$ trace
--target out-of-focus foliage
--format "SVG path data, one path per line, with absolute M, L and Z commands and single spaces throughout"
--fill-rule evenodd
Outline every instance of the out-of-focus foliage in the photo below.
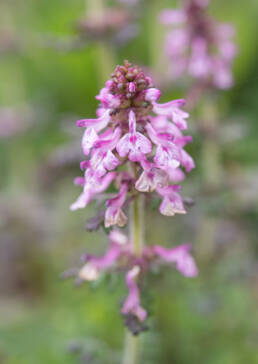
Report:
M 5 364 L 118 363 L 123 342 L 123 324 L 119 312 L 124 290 L 123 282 L 106 278 L 95 287 L 84 285 L 75 287 L 72 280 L 60 280 L 60 272 L 79 265 L 79 256 L 86 251 L 101 253 L 106 245 L 104 232 L 90 233 L 85 230 L 86 220 L 94 214 L 91 208 L 74 213 L 69 211 L 69 205 L 79 193 L 72 181 L 79 172 L 81 130 L 76 130 L 75 121 L 78 117 L 93 116 L 97 103 L 95 96 L 102 85 L 110 63 L 119 63 L 125 58 L 144 66 L 157 69 L 161 55 L 164 29 L 157 22 L 157 14 L 161 8 L 175 5 L 175 1 L 142 0 L 140 10 L 131 9 L 138 31 L 136 37 L 115 49 L 115 45 L 96 42 L 77 43 L 77 23 L 85 14 L 85 0 L 22 1 L 13 0 L 0 3 L 0 252 L 0 362 Z M 142 336 L 143 345 L 142 364 L 160 363 L 188 364 L 192 363 L 227 364 L 257 363 L 258 311 L 257 181 L 258 125 L 258 44 L 256 39 L 258 7 L 258 1 L 218 0 L 213 2 L 210 12 L 220 20 L 233 22 L 237 29 L 238 54 L 235 66 L 235 87 L 230 91 L 217 93 L 214 101 L 218 110 L 221 156 L 224 171 L 222 189 L 213 195 L 201 190 L 201 153 L 203 141 L 195 126 L 194 112 L 190 124 L 195 141 L 190 148 L 197 166 L 184 185 L 184 194 L 194 199 L 196 203 L 185 217 L 165 218 L 156 215 L 154 211 L 148 211 L 147 228 L 147 241 L 151 244 L 178 244 L 191 240 L 200 271 L 199 277 L 188 281 L 172 270 L 153 276 L 148 283 L 151 291 L 146 299 L 153 315 L 149 323 L 151 330 Z M 183 97 L 182 90 L 171 85 L 162 98 Z M 107 49 L 114 50 L 113 59 L 107 60 Z

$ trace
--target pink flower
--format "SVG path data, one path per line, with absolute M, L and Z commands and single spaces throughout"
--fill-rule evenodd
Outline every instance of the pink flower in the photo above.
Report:
M 174 183 L 178 183 L 182 182 L 185 178 L 185 174 L 183 172 L 180 168 L 174 168 L 176 169 L 171 169 L 167 171 L 170 181 Z
M 75 184 L 82 186 L 83 191 L 77 200 L 69 208 L 73 210 L 86 207 L 91 200 L 102 194 L 99 204 L 105 202 L 105 211 L 101 211 L 93 220 L 97 220 L 100 225 L 104 216 L 104 227 L 109 228 L 117 225 L 122 227 L 126 224 L 128 219 L 125 213 L 125 208 L 141 193 L 156 193 L 161 200 L 160 209 L 161 214 L 168 216 L 186 213 L 180 193 L 181 187 L 177 183 L 182 181 L 186 177 L 181 168 L 188 172 L 194 167 L 194 161 L 184 148 L 193 138 L 183 134 L 182 130 L 188 129 L 186 120 L 190 115 L 181 109 L 186 104 L 183 99 L 175 100 L 162 104 L 158 102 L 162 92 L 152 86 L 152 80 L 138 66 L 134 66 L 125 60 L 124 65 L 116 67 L 115 72 L 96 98 L 101 103 L 96 111 L 97 119 L 83 119 L 78 121 L 77 126 L 86 128 L 82 140 L 82 148 L 86 159 L 79 164 L 85 176 L 75 178 Z M 126 316 L 126 324 L 138 333 L 144 327 L 140 323 L 146 319 L 147 313 L 140 303 L 140 288 L 142 276 L 147 273 L 152 264 L 157 264 L 157 258 L 161 258 L 167 262 L 175 264 L 177 269 L 185 276 L 192 277 L 198 273 L 193 259 L 189 253 L 190 248 L 188 244 L 171 249 L 166 249 L 159 246 L 144 246 L 140 253 L 135 252 L 133 239 L 129 239 L 118 230 L 112 230 L 109 235 L 109 246 L 106 253 L 102 256 L 94 256 L 86 254 L 84 258 L 84 265 L 79 272 L 80 279 L 88 281 L 95 281 L 101 274 L 116 268 L 121 272 L 126 272 L 126 281 L 128 288 L 128 295 L 122 307 L 122 314 Z M 170 21 L 178 21 L 181 15 L 169 13 Z M 112 198 L 107 191 L 112 182 Z
M 153 88 L 148 88 L 145 93 L 145 100 L 146 100 L 152 103 L 157 101 L 160 97 L 161 95 L 161 91 L 159 89 Z
M 170 122 L 167 116 L 162 115 L 155 117 L 151 118 L 151 124 L 156 132 L 160 133 L 161 134 L 168 133 L 173 136 L 173 142 L 181 148 L 182 148 L 187 144 L 193 141 L 191 136 L 184 136 L 181 131 L 175 124 Z
M 220 61 L 221 60 L 216 60 L 214 61 L 216 65 L 217 71 L 216 75 L 214 77 L 214 82 L 215 84 L 218 88 L 227 89 L 232 87 L 234 83 L 233 78 L 232 72 L 230 67 L 228 67 L 225 63 Z
M 166 216 L 173 216 L 176 214 L 185 214 L 186 212 L 184 208 L 183 201 L 181 197 L 178 192 L 180 190 L 180 186 L 176 185 L 172 185 L 164 188 L 158 188 L 157 192 L 163 197 L 163 198 L 162 202 L 160 206 L 160 213 Z
M 95 143 L 98 139 L 98 135 L 93 127 L 90 127 L 85 130 L 82 140 L 82 148 L 85 155 L 87 155 L 89 154 L 91 149 Z
M 157 168 L 153 166 L 146 170 L 144 170 L 138 179 L 135 184 L 135 187 L 138 191 L 143 192 L 151 192 L 155 191 L 158 187 L 163 187 L 167 186 L 168 182 L 168 176 L 166 172 Z
M 140 272 L 140 270 L 139 266 L 135 266 L 127 273 L 126 278 L 126 282 L 128 286 L 129 292 L 128 296 L 125 301 L 122 308 L 122 314 L 126 315 L 127 314 L 132 314 L 136 316 L 139 320 L 139 321 L 143 321 L 145 320 L 147 316 L 147 312 L 141 307 L 140 302 L 140 296 L 139 289 L 135 281 L 137 278 Z
M 193 277 L 197 276 L 198 272 L 195 262 L 191 255 L 189 253 L 190 248 L 191 248 L 189 244 L 185 244 L 173 248 L 171 249 L 167 249 L 161 246 L 154 246 L 153 249 L 156 254 L 161 258 L 166 261 L 171 263 L 175 263 L 176 265 L 177 270 L 182 274 L 187 277 Z
M 115 197 L 107 201 L 106 205 L 107 207 L 105 215 L 105 227 L 109 227 L 116 224 L 121 227 L 125 225 L 127 222 L 127 218 L 123 211 L 122 210 L 123 205 L 125 202 L 128 189 L 127 184 L 122 184 L 119 194 Z
M 157 148 L 155 157 L 154 159 L 157 167 L 166 171 L 172 170 L 176 168 L 180 165 L 180 161 L 179 163 L 180 158 L 178 150 L 175 146 L 170 148 L 159 145 Z
M 84 280 L 91 281 L 98 279 L 101 272 L 105 271 L 113 266 L 119 258 L 123 251 L 124 246 L 127 244 L 127 237 L 118 231 L 114 231 L 110 233 L 109 238 L 110 242 L 110 246 L 108 250 L 105 255 L 101 257 L 91 256 L 88 255 L 84 256 L 84 260 L 86 263 L 79 272 L 79 277 Z
M 189 60 L 189 72 L 191 76 L 202 79 L 203 78 L 207 78 L 212 71 L 212 69 L 213 65 L 208 53 L 208 45 L 204 39 L 200 37 L 201 38 L 196 38 L 192 43 L 192 54 L 190 59 Z
M 136 122 L 135 113 L 131 110 L 129 113 L 129 133 L 125 134 L 118 143 L 116 148 L 120 156 L 125 157 L 128 153 L 128 158 L 133 162 L 140 162 L 144 155 L 150 153 L 152 149 L 151 142 L 142 134 L 136 131 Z
M 160 21 L 166 25 L 172 25 L 173 28 L 168 33 L 165 39 L 164 51 L 168 58 L 171 66 L 171 79 L 175 79 L 187 74 L 194 78 L 218 88 L 225 89 L 232 87 L 233 83 L 232 70 L 232 63 L 236 54 L 236 47 L 232 39 L 234 36 L 234 31 L 231 25 L 218 23 L 208 16 L 207 12 L 208 0 L 187 0 L 185 6 L 182 10 L 176 9 L 167 9 L 161 12 L 160 17 Z
M 182 150 L 181 153 L 181 159 L 180 161 L 182 165 L 185 169 L 188 173 L 189 172 L 194 168 L 195 168 L 195 165 L 194 161 L 190 155 L 184 150 Z
M 159 104 L 155 102 L 152 102 L 153 106 L 153 110 L 156 114 L 164 116 L 166 116 L 172 119 L 172 120 L 178 128 L 182 130 L 187 129 L 187 124 L 186 120 L 189 116 L 189 114 L 181 110 L 181 107 L 185 105 L 185 100 L 175 100 L 170 102 L 162 104 Z
M 82 119 L 77 121 L 76 125 L 79 127 L 91 127 L 97 132 L 103 130 L 109 123 L 111 119 L 109 110 L 107 110 L 96 119 Z
M 165 40 L 164 46 L 164 50 L 167 56 L 172 60 L 173 60 L 173 64 L 172 67 L 173 73 L 177 73 L 176 74 L 175 76 L 179 76 L 183 71 L 186 65 L 186 55 L 189 36 L 186 30 L 182 28 L 177 29 L 177 28 L 172 31 L 166 35 Z M 180 61 L 176 64 L 175 61 Z M 178 70 L 177 72 L 175 71 Z
M 70 206 L 70 210 L 74 211 L 78 209 L 85 208 L 95 195 L 99 194 L 105 191 L 113 180 L 115 178 L 116 174 L 113 172 L 106 174 L 97 186 L 93 186 L 86 183 L 84 178 L 76 179 L 75 181 L 77 185 L 80 181 L 80 185 L 84 185 L 84 188 L 82 193 L 74 203 Z
M 119 161 L 112 152 L 116 146 L 117 143 L 121 135 L 121 130 L 118 126 L 113 133 L 108 135 L 108 140 L 105 135 L 101 138 L 100 136 L 93 146 L 94 147 L 92 153 L 90 163 L 85 175 L 86 179 L 94 179 L 98 183 L 100 177 L 102 177 L 106 172 L 115 169 L 119 165 Z
M 176 9 L 163 9 L 159 16 L 160 20 L 162 23 L 167 25 L 172 24 L 179 24 L 184 23 L 186 19 L 184 11 L 183 11 Z
M 177 168 L 180 164 L 180 159 L 181 151 L 172 141 L 173 137 L 170 133 L 159 134 L 152 128 L 151 124 L 147 124 L 146 129 L 151 139 L 157 146 L 156 153 L 154 158 L 155 164 L 157 167 L 166 171 Z
M 100 101 L 105 108 L 114 108 L 119 107 L 120 103 L 120 102 L 119 98 L 115 97 L 114 95 L 110 94 L 108 87 L 106 87 L 101 89 L 99 95 L 96 96 L 96 99 Z

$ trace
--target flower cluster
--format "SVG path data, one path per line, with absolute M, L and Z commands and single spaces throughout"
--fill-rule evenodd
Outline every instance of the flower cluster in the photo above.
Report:
M 76 184 L 83 186 L 83 192 L 71 207 L 71 211 L 86 207 L 95 196 L 107 190 L 111 183 L 118 189 L 118 193 L 106 201 L 105 222 L 106 228 L 115 225 L 124 226 L 128 220 L 123 209 L 126 202 L 138 192 L 156 192 L 161 199 L 160 211 L 163 215 L 172 216 L 177 213 L 185 214 L 183 201 L 179 193 L 180 187 L 177 183 L 183 180 L 184 174 L 182 167 L 188 172 L 194 167 L 194 161 L 183 147 L 193 139 L 189 136 L 184 136 L 182 130 L 186 129 L 188 114 L 180 108 L 184 105 L 184 100 L 176 100 L 161 104 L 157 102 L 162 92 L 152 86 L 152 80 L 144 74 L 142 70 L 126 61 L 123 66 L 118 66 L 111 78 L 96 98 L 100 101 L 96 119 L 83 119 L 77 121 L 77 126 L 86 128 L 82 140 L 82 146 L 86 159 L 81 164 L 81 169 L 85 171 L 84 176 L 75 179 Z M 125 169 L 126 165 L 130 167 Z
M 174 264 L 177 270 L 183 275 L 187 277 L 195 277 L 198 272 L 197 268 L 193 259 L 189 252 L 190 250 L 190 245 L 186 244 L 168 249 L 158 245 L 150 246 L 145 247 L 140 257 L 135 256 L 132 248 L 133 244 L 126 236 L 117 230 L 113 230 L 109 235 L 109 248 L 105 255 L 101 257 L 92 256 L 87 254 L 83 256 L 84 265 L 79 272 L 79 276 L 82 280 L 91 281 L 98 279 L 101 274 L 112 269 L 126 270 L 126 283 L 128 287 L 128 295 L 123 304 L 121 312 L 125 316 L 131 316 L 135 317 L 142 323 L 147 317 L 147 311 L 141 306 L 140 299 L 140 291 L 138 283 L 139 279 L 148 269 L 153 264 L 162 264 L 160 263 Z
M 173 25 L 173 28 L 166 37 L 165 44 L 165 52 L 170 60 L 171 68 L 170 74 L 172 78 L 176 79 L 187 73 L 192 77 L 209 83 L 220 89 L 226 89 L 231 87 L 233 83 L 232 70 L 232 62 L 236 53 L 236 47 L 232 39 L 235 33 L 233 27 L 229 24 L 218 23 L 211 18 L 207 13 L 208 0 L 188 0 L 184 9 L 167 9 L 162 11 L 160 15 L 161 22 L 166 25 Z
M 83 208 L 100 195 L 105 198 L 104 224 L 107 229 L 116 225 L 121 227 L 127 224 L 126 206 L 140 195 L 146 195 L 154 192 L 161 201 L 159 209 L 162 215 L 171 216 L 178 214 L 185 214 L 185 210 L 178 183 L 184 179 L 183 169 L 188 173 L 194 166 L 194 161 L 184 149 L 185 145 L 193 139 L 189 136 L 185 136 L 182 131 L 187 129 L 187 119 L 189 115 L 180 108 L 184 105 L 184 100 L 176 100 L 161 104 L 157 102 L 162 92 L 152 86 L 152 81 L 138 66 L 134 66 L 125 60 L 124 65 L 116 67 L 115 72 L 96 98 L 100 101 L 96 119 L 82 119 L 77 121 L 77 126 L 85 128 L 82 140 L 82 148 L 86 159 L 81 162 L 81 168 L 84 172 L 84 176 L 75 178 L 75 183 L 83 187 L 83 191 L 79 197 L 71 206 L 71 210 Z M 128 238 L 118 230 L 111 230 L 109 237 L 109 248 L 105 255 L 101 257 L 85 255 L 83 259 L 85 264 L 79 272 L 79 277 L 83 280 L 90 281 L 98 279 L 99 275 L 108 270 L 118 268 L 125 272 L 129 293 L 122 307 L 122 313 L 129 320 L 140 323 L 145 320 L 147 313 L 140 303 L 140 282 L 142 276 L 152 264 L 162 261 L 175 264 L 176 268 L 185 276 L 190 277 L 196 276 L 197 270 L 193 259 L 189 253 L 190 246 L 186 244 L 169 249 L 159 246 L 144 246 L 139 253 L 134 250 L 134 237 Z M 112 183 L 116 191 L 109 199 L 110 193 L 105 193 Z M 102 215 L 101 212 L 93 222 L 93 226 Z

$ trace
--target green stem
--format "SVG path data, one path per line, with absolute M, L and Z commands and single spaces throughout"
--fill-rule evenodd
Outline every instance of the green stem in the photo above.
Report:
M 130 232 L 132 244 L 132 249 L 135 256 L 140 257 L 142 253 L 144 245 L 144 194 L 138 194 L 133 201 L 131 208 L 131 221 Z M 125 338 L 125 344 L 124 353 L 123 364 L 137 364 L 139 361 L 140 341 L 139 343 L 140 338 L 137 336 L 133 336 L 131 332 L 127 330 Z
M 126 333 L 125 340 L 125 345 L 124 356 L 122 364 L 137 364 L 139 355 L 139 337 L 135 336 L 132 335 L 131 332 L 127 331 Z
M 131 209 L 131 226 L 130 230 L 131 239 L 133 246 L 133 252 L 137 257 L 141 256 L 143 248 L 144 242 L 144 195 L 137 195 L 133 201 Z

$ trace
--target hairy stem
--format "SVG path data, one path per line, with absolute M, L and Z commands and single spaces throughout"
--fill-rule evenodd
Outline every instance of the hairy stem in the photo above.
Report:
M 144 195 L 138 194 L 135 198 L 132 204 L 131 209 L 131 216 L 130 235 L 132 244 L 132 248 L 133 252 L 136 256 L 140 257 L 142 253 L 144 245 Z M 135 364 L 139 363 L 139 355 L 140 337 L 132 335 L 131 331 L 127 331 L 125 338 L 125 344 L 124 353 L 123 364 Z
M 131 225 L 130 230 L 131 240 L 133 245 L 132 249 L 134 254 L 139 257 L 142 253 L 144 242 L 144 195 L 137 195 L 134 200 L 132 204 L 131 211 Z
M 128 330 L 126 333 L 125 339 L 125 343 L 124 356 L 122 364 L 136 364 L 138 363 L 139 351 L 139 337 L 135 336 L 133 336 Z

